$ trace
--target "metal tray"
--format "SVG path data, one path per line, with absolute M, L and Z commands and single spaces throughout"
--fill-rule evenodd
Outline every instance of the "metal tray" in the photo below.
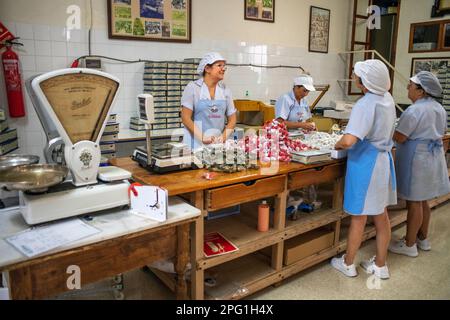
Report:
M 32 164 L 36 164 L 39 163 L 39 156 L 33 155 L 24 155 L 10 154 L 12 155 L 8 155 L 0 156 L 0 170 L 3 169 L 14 167 L 20 165 Z
M 9 190 L 13 190 L 37 192 L 45 192 L 48 187 L 61 183 L 66 177 L 68 173 L 68 168 L 64 166 L 56 164 L 33 164 L 29 165 L 21 165 L 0 170 L 0 186 L 4 186 Z

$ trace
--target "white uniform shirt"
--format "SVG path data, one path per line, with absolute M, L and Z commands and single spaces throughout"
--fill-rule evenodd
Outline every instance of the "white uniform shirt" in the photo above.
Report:
M 369 92 L 356 103 L 351 112 L 350 119 L 345 131 L 346 134 L 351 134 L 361 140 L 367 140 L 373 144 L 377 149 L 381 150 L 390 151 L 393 145 L 392 138 L 394 131 L 396 117 L 395 104 L 391 94 L 387 92 L 384 96 L 376 95 Z
M 204 82 L 202 78 L 195 81 L 191 82 L 185 87 L 181 100 L 181 105 L 193 111 L 195 107 L 199 100 L 211 100 L 208 88 Z M 225 85 L 225 83 L 219 82 L 216 87 L 215 96 L 215 100 L 225 100 L 227 107 L 226 116 L 232 116 L 236 111 L 231 92 Z
M 286 121 L 293 122 L 304 122 L 312 117 L 306 98 L 301 99 L 299 103 L 295 98 L 293 91 L 289 93 L 285 94 L 278 99 L 275 106 L 276 110 L 276 118 L 281 118 Z
M 436 140 L 440 139 L 444 136 L 447 129 L 447 114 L 444 108 L 434 98 L 427 97 L 417 101 L 405 110 L 400 119 L 396 130 L 406 136 L 411 140 Z

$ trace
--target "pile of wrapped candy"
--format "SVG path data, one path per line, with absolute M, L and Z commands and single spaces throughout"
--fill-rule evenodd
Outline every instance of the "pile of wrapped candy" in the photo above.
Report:
M 341 139 L 342 135 L 334 133 L 330 134 L 323 132 L 315 132 L 310 134 L 306 134 L 303 140 L 303 142 L 307 145 L 312 149 L 317 149 L 322 150 L 326 149 L 333 150 L 336 143 Z
M 291 152 L 307 150 L 310 148 L 305 144 L 304 144 L 299 140 L 293 140 L 289 138 L 288 131 L 285 123 L 276 120 L 269 121 L 265 123 L 263 129 L 260 131 L 259 136 L 253 135 L 246 136 L 245 141 L 245 152 L 251 154 L 258 153 L 260 161 L 265 162 L 275 161 L 290 162 L 291 160 Z
M 252 159 L 250 155 L 245 152 L 245 144 L 244 140 L 236 141 L 232 140 L 228 140 L 224 143 L 207 145 L 195 152 L 196 159 L 201 159 L 205 167 L 210 171 L 219 172 L 231 173 L 243 171 L 249 169 L 258 169 L 256 158 Z

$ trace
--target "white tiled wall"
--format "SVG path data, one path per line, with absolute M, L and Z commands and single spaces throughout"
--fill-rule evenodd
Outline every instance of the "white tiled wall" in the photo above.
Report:
M 343 92 L 336 81 L 345 77 L 345 64 L 336 53 L 323 54 L 311 53 L 305 47 L 291 47 L 234 41 L 210 40 L 194 39 L 192 43 L 186 44 L 138 41 L 109 40 L 106 29 L 95 29 L 92 33 L 92 54 L 110 56 L 121 59 L 130 60 L 146 59 L 151 60 L 181 60 L 185 58 L 200 57 L 208 51 L 219 51 L 230 63 L 241 64 L 286 65 L 301 66 L 310 72 L 317 84 L 330 84 L 331 88 L 318 105 L 328 105 L 330 99 L 343 99 Z M 67 32 L 65 28 L 5 21 L 6 26 L 16 35 L 20 37 L 24 47 L 18 50 L 23 71 L 23 78 L 27 79 L 36 74 L 70 66 L 75 58 L 88 54 L 88 30 L 78 30 Z M 250 98 L 267 102 L 290 90 L 292 86 L 292 80 L 301 70 L 284 68 L 274 69 L 267 69 L 244 67 L 229 67 L 227 73 L 225 82 L 232 91 L 235 98 L 244 98 L 245 92 L 249 92 Z M 142 92 L 142 83 L 143 63 L 126 64 L 103 60 L 104 71 L 114 75 L 120 79 L 122 84 L 117 101 L 113 108 L 113 112 L 117 113 L 121 128 L 127 128 L 130 116 L 136 116 L 136 95 Z M 27 117 L 20 119 L 10 119 L 10 127 L 18 128 L 20 152 L 41 155 L 46 140 L 39 121 L 27 95 L 26 96 Z M 4 90 L 3 77 L 0 77 L 1 106 L 6 109 L 6 100 Z M 311 101 L 318 95 L 311 94 Z

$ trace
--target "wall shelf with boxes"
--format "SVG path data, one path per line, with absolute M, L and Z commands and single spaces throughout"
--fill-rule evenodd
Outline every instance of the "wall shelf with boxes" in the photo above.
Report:
M 411 24 L 410 30 L 409 53 L 438 52 L 446 51 L 450 51 L 450 20 L 436 20 L 421 23 L 417 23 Z

